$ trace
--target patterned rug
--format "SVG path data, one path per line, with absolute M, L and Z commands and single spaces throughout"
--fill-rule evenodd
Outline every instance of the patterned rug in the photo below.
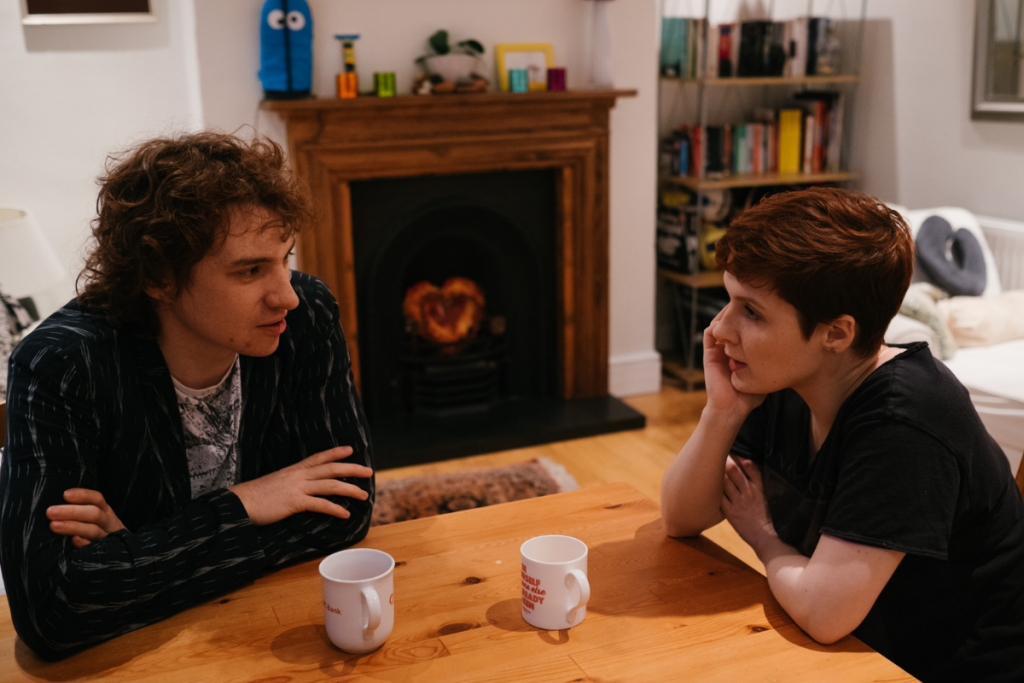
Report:
M 378 482 L 371 527 L 540 496 L 577 489 L 578 485 L 565 468 L 546 458 L 539 458 L 505 467 L 476 471 L 433 475 Z

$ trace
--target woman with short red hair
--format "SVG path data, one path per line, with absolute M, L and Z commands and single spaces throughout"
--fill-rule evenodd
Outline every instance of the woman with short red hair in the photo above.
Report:
M 900 215 L 870 196 L 838 189 L 816 188 L 769 197 L 734 221 L 715 249 L 731 301 L 703 333 L 707 403 L 695 432 L 666 473 L 662 484 L 663 516 L 669 536 L 694 536 L 726 518 L 762 560 L 772 592 L 786 611 L 812 638 L 828 645 L 852 633 L 924 681 L 1024 681 L 1024 506 L 1003 452 L 985 430 L 964 388 L 922 343 L 887 347 L 882 338 L 911 281 L 914 253 L 911 233 Z

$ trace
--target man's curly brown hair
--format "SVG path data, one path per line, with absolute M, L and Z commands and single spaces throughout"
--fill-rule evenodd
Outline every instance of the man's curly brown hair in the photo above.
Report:
M 103 311 L 112 323 L 156 335 L 160 326 L 147 287 L 168 288 L 177 295 L 188 288 L 193 267 L 211 250 L 223 244 L 230 213 L 238 207 L 255 206 L 266 208 L 280 218 L 285 240 L 312 222 L 312 206 L 306 189 L 286 166 L 285 153 L 276 142 L 258 138 L 248 142 L 228 134 L 202 132 L 149 140 L 108 158 L 105 175 L 99 178 L 100 191 L 97 201 L 97 216 L 91 224 L 95 244 L 78 279 L 78 301 L 85 306 Z

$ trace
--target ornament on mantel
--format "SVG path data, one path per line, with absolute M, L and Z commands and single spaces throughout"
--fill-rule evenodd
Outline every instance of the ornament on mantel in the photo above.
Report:
M 590 89 L 598 90 L 613 89 L 610 21 L 608 15 L 608 4 L 613 0 L 587 0 L 593 3 L 590 44 L 590 64 L 589 85 Z
M 298 99 L 310 96 L 312 80 L 312 56 L 313 20 L 306 0 L 267 0 L 262 6 L 260 30 L 261 58 L 259 75 L 266 99 Z

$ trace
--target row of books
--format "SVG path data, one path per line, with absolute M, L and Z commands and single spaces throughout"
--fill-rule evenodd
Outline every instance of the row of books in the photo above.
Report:
M 839 73 L 839 45 L 832 22 L 826 17 L 803 17 L 784 22 L 750 21 L 712 26 L 704 19 L 665 17 L 662 21 L 662 37 L 660 55 L 660 68 L 662 76 L 687 78 L 772 77 L 791 77 L 819 75 L 834 75 Z
M 793 96 L 804 105 L 777 111 L 763 108 L 755 109 L 753 122 L 718 126 L 683 125 L 661 142 L 659 153 L 660 172 L 665 175 L 706 177 L 711 179 L 739 174 L 837 173 L 840 169 L 844 98 L 840 93 L 805 91 Z

